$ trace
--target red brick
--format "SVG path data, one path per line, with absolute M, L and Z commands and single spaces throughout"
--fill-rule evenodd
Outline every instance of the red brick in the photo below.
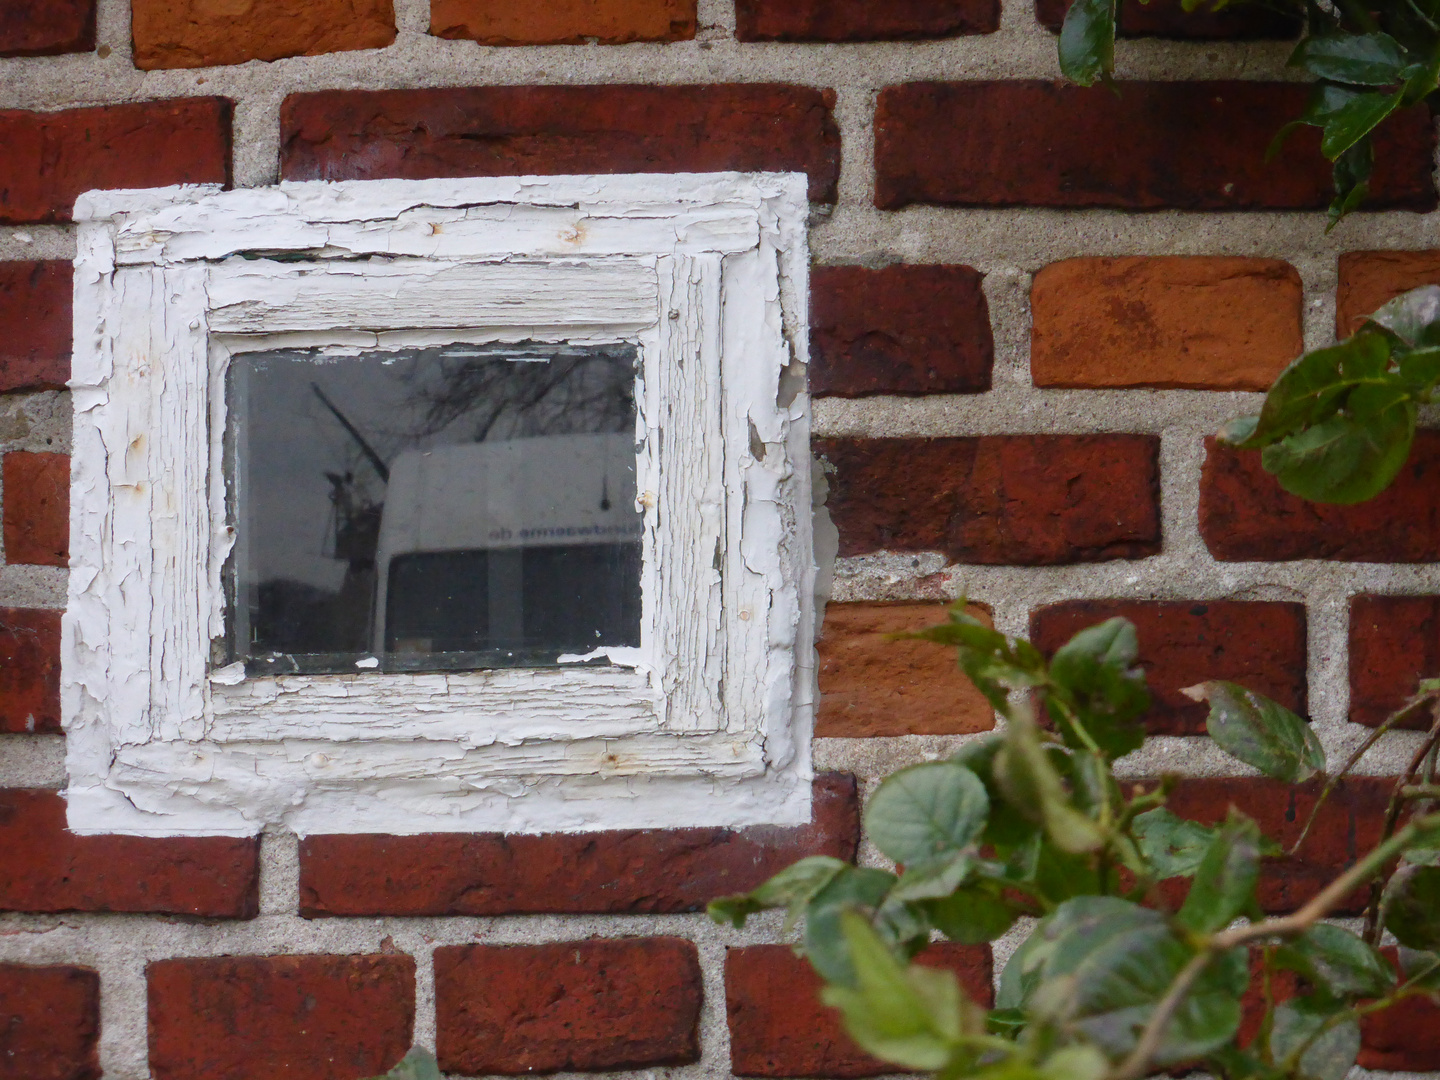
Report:
M 474 945 L 437 948 L 434 954 L 438 1061 L 443 1072 L 473 1075 L 622 1069 L 693 1063 L 699 1059 L 698 1020 L 703 993 L 696 946 L 686 939 L 659 937 L 501 946 Z
M 895 0 L 881 5 L 869 0 L 736 0 L 737 38 L 742 41 L 841 42 L 930 39 L 994 32 L 999 27 L 999 0 Z
M 1420 286 L 1440 284 L 1440 250 L 1414 251 L 1363 251 L 1342 253 L 1338 261 L 1338 284 L 1336 296 L 1336 333 L 1339 338 L 1349 337 L 1358 327 L 1362 319 L 1396 296 Z
M 0 1080 L 97 1080 L 101 1075 L 98 1057 L 100 982 L 96 972 L 86 968 L 66 966 L 34 967 L 0 963 Z
M 810 389 L 813 394 L 853 397 L 881 394 L 975 393 L 990 389 L 994 350 L 986 299 L 981 289 L 982 274 L 966 266 L 893 266 L 874 271 L 858 266 L 816 267 L 811 272 L 811 356 L 808 372 Z
M 6 563 L 60 566 L 68 565 L 69 511 L 69 456 L 62 454 L 13 451 L 4 455 L 0 470 L 3 482 L 2 526 Z
M 1221 447 L 1212 437 L 1206 440 L 1207 455 L 1202 471 L 1199 517 L 1200 531 L 1212 555 L 1220 561 L 1274 561 L 1311 558 L 1371 562 L 1414 563 L 1440 561 L 1440 432 L 1418 432 L 1410 459 L 1391 486 L 1371 501 L 1355 505 L 1314 504 L 1284 491 L 1262 467 L 1260 453 Z
M 1415 694 L 1419 679 L 1440 677 L 1440 596 L 1396 596 L 1362 595 L 1351 598 L 1349 640 L 1350 721 L 1376 728 Z M 1426 713 L 1401 725 L 1411 729 L 1428 729 L 1434 720 Z
M 850 775 L 829 773 L 816 777 L 811 825 L 793 828 L 639 830 L 533 836 L 493 834 L 367 835 L 311 835 L 300 843 L 301 911 L 307 917 L 338 915 L 494 915 L 532 913 L 666 913 L 699 910 L 715 896 L 748 890 L 803 856 L 818 854 L 853 859 L 860 834 L 856 782 Z
M 1325 804 L 1303 848 L 1296 856 L 1266 860 L 1257 893 L 1266 912 L 1288 912 L 1305 903 L 1379 841 L 1393 778 L 1351 776 L 1340 783 Z M 1297 839 L 1324 781 L 1320 776 L 1298 787 L 1260 777 L 1185 778 L 1171 795 L 1167 806 L 1178 815 L 1212 825 L 1222 821 L 1231 805 L 1256 820 L 1264 834 L 1287 848 Z M 1368 891 L 1360 889 L 1336 913 L 1355 914 L 1363 909 Z
M 340 51 L 383 48 L 395 40 L 396 30 L 391 0 L 309 0 L 299 4 L 284 0 L 247 0 L 243 3 L 218 4 L 208 0 L 132 0 L 132 27 L 135 66 L 145 70 L 238 64 L 257 59 L 267 61 L 294 56 L 311 56 Z
M 786 945 L 761 945 L 727 949 L 725 965 L 726 1002 L 731 1048 L 731 1071 L 738 1076 L 852 1078 L 896 1073 L 896 1068 L 872 1057 L 855 1045 L 844 1031 L 838 1012 L 820 1003 L 821 981 L 807 962 Z M 992 1001 L 991 956 L 989 946 L 965 946 L 947 942 L 932 945 L 916 959 L 922 964 L 954 971 L 966 993 L 989 1008 Z
M 95 48 L 96 0 L 0 0 L 0 56 L 36 56 L 91 51 Z
M 40 733 L 60 731 L 59 677 L 61 612 L 0 607 L 0 733 Z
M 1039 609 L 1030 617 L 1030 640 L 1048 656 L 1082 629 L 1118 615 L 1136 624 L 1140 649 L 1139 662 L 1146 670 L 1153 703 L 1145 718 L 1147 732 L 1159 735 L 1204 735 L 1208 704 L 1190 701 L 1179 690 L 1213 678 L 1234 681 L 1279 701 L 1284 706 L 1303 715 L 1306 710 L 1306 613 L 1304 604 L 1279 602 L 1090 600 L 1064 602 Z
M 1422 1073 L 1440 1070 L 1440 1003 L 1425 997 L 1414 997 L 1361 1019 L 1362 1045 L 1356 1064 L 1366 1069 L 1417 1072 Z M 1380 950 L 1398 967 L 1398 953 L 1394 947 L 1387 947 Z
M 19 390 L 62 389 L 69 378 L 72 330 L 71 312 L 72 292 L 70 263 L 61 261 L 0 262 L 0 393 Z
M 811 199 L 835 201 L 841 139 L 831 113 L 834 91 L 775 84 L 671 85 L 511 86 L 379 91 L 337 91 L 292 95 L 282 105 L 281 176 L 287 180 L 346 179 L 741 170 L 797 171 L 809 173 Z
M 1179 0 L 1125 0 L 1119 8 L 1118 37 L 1156 37 L 1189 40 L 1287 39 L 1296 37 L 1302 26 L 1301 21 L 1292 14 L 1255 5 L 1232 7 L 1216 12 L 1201 8 L 1186 12 Z M 1036 20 L 1048 29 L 1059 32 L 1071 0 L 1036 0 Z
M 230 183 L 231 102 L 215 97 L 144 102 L 47 112 L 0 110 L 0 142 L 7 150 L 0 158 L 0 224 L 48 223 L 70 221 L 75 197 L 91 189 L 140 188 L 189 183 Z
M 1178 257 L 1075 258 L 1048 265 L 1033 277 L 1031 371 L 1034 385 L 1045 387 L 1137 387 L 1264 391 L 1303 349 L 1302 316 L 1303 290 L 1298 272 L 1287 263 L 1270 258 Z
M 813 451 L 830 465 L 828 510 L 839 531 L 840 555 L 851 556 L 879 550 L 940 551 L 956 562 L 1009 565 L 1045 565 L 1143 557 L 1160 551 L 1157 438 L 1145 435 L 1020 435 L 957 438 L 815 439 Z
M 674 41 L 694 38 L 696 29 L 696 0 L 551 0 L 543 4 L 517 4 L 510 0 L 431 0 L 430 34 L 445 38 L 472 39 L 486 45 L 574 44 L 592 41 L 610 45 L 638 41 Z
M 67 831 L 63 797 L 52 791 L 0 788 L 0 851 L 4 851 L 6 872 L 0 875 L 0 911 L 34 912 L 95 911 L 152 913 L 221 918 L 251 918 L 257 912 L 258 846 L 254 839 L 221 837 L 151 838 L 116 836 L 79 836 Z
M 382 1073 L 393 1067 L 412 1045 L 415 1009 L 415 961 L 409 956 L 391 954 L 222 957 L 155 961 L 147 965 L 150 1067 L 154 1080 L 271 1080 L 275 1077 L 304 1077 L 308 1080 L 356 1080 Z
M 913 203 L 972 206 L 1107 207 L 1134 210 L 1295 210 L 1324 208 L 1332 197 L 1331 166 L 1318 152 L 1318 129 L 1306 128 L 1290 139 L 1278 160 L 1267 164 L 1264 151 L 1278 129 L 1301 113 L 1310 90 L 1307 85 L 1252 82 L 1120 82 L 1113 93 L 1056 82 L 1036 81 L 917 83 L 888 87 L 880 94 L 876 116 L 876 206 L 894 210 Z M 1414 108 L 1399 114 L 1377 132 L 1376 169 L 1367 208 L 1434 209 L 1437 199 L 1431 174 L 1435 134 L 1426 109 Z

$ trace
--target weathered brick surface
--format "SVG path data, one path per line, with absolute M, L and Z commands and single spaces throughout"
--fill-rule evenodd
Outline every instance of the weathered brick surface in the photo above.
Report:
M 811 276 L 811 355 L 808 373 L 811 393 L 851 397 L 883 394 L 975 393 L 990 389 L 994 350 L 986 298 L 981 289 L 982 275 L 966 266 L 893 265 L 876 271 L 857 266 L 815 267 Z
M 412 1045 L 415 1003 L 415 961 L 409 956 L 389 954 L 224 957 L 164 960 L 147 965 L 150 1065 L 154 1080 L 264 1080 L 292 1076 L 316 1080 L 357 1080 L 383 1073 L 395 1065 Z
M 63 388 L 69 376 L 72 329 L 71 316 L 72 288 L 70 263 L 61 261 L 0 262 L 0 393 L 23 390 Z
M 339 51 L 382 48 L 394 42 L 396 34 L 392 0 L 307 0 L 304 4 L 283 0 L 247 0 L 239 4 L 218 4 L 208 0 L 132 0 L 131 11 L 135 66 L 145 70 L 237 64 L 252 60 L 270 61 L 291 56 L 310 56 Z
M 1099 93 L 1060 81 L 915 83 L 888 87 L 880 94 L 876 117 L 876 206 L 892 210 L 913 203 L 977 206 L 1109 207 L 1132 210 L 1292 210 L 1325 208 L 1332 196 L 1331 167 L 1318 152 L 1318 129 L 1307 128 L 1290 139 L 1276 162 L 1266 163 L 1265 149 L 1276 131 L 1303 110 L 1309 90 L 1306 85 L 1251 82 L 1119 82 L 1117 93 Z M 1437 203 L 1431 172 L 1435 135 L 1426 109 L 1409 109 L 1378 130 L 1371 208 L 1433 209 Z
M 1139 663 L 1145 668 L 1153 704 L 1144 719 L 1150 734 L 1204 735 L 1208 704 L 1190 701 L 1179 690 L 1210 679 L 1232 680 L 1264 694 L 1302 715 L 1306 709 L 1306 611 L 1302 603 L 1217 601 L 1187 602 L 1095 600 L 1062 602 L 1039 609 L 1030 618 L 1030 640 L 1048 656 L 1084 628 L 1118 615 L 1136 624 L 1140 648 Z
M 1281 260 L 1226 257 L 1074 258 L 1046 266 L 1032 280 L 1031 374 L 1035 385 L 1046 387 L 1143 387 L 1265 391 L 1284 367 L 1303 350 L 1302 321 L 1303 288 L 1297 270 Z
M 1425 285 L 1440 285 L 1440 250 L 1421 250 L 1417 251 L 1359 251 L 1340 254 L 1338 262 L 1338 285 L 1336 295 L 1336 337 L 1348 337 L 1358 328 L 1363 318 L 1385 303 L 1406 291 Z
M 216 837 L 194 838 L 147 838 L 112 836 L 78 836 L 66 830 L 64 801 L 56 792 L 22 789 L 0 789 L 0 852 L 4 852 L 5 873 L 0 873 L 0 911 L 51 912 L 76 911 L 140 912 L 223 918 L 250 918 L 257 912 L 258 846 L 254 839 Z
M 1119 6 L 1118 37 L 1155 37 L 1194 40 L 1281 39 L 1296 38 L 1301 28 L 1301 22 L 1292 15 L 1255 5 L 1242 5 L 1215 12 L 1202 7 L 1187 13 L 1179 0 L 1122 0 Z M 1059 32 L 1071 0 L 1035 0 L 1036 20 L 1050 30 Z
M 0 0 L 0 56 L 36 56 L 89 51 L 95 48 L 96 0 Z
M 1425 997 L 1415 997 L 1361 1019 L 1362 1044 L 1357 1064 L 1366 1069 L 1419 1073 L 1440 1071 L 1440 1005 Z M 1394 947 L 1386 947 L 1381 950 L 1398 969 L 1398 954 Z
M 430 32 L 440 37 L 470 39 L 489 45 L 561 44 L 594 41 L 603 44 L 620 44 L 635 41 L 673 41 L 694 38 L 696 27 L 696 0 L 554 0 L 541 4 L 518 4 L 510 0 L 431 0 Z
M 64 454 L 11 451 L 0 458 L 0 475 L 3 479 L 3 504 L 0 508 L 0 526 L 6 563 L 63 566 L 68 564 L 69 515 L 69 456 Z
M 1393 780 L 1382 777 L 1350 777 L 1340 783 L 1323 807 L 1305 844 L 1295 856 L 1265 860 L 1257 895 L 1268 912 L 1291 911 L 1311 898 L 1353 862 L 1379 842 L 1385 810 Z M 1287 848 L 1297 839 L 1319 793 L 1324 778 L 1316 778 L 1298 787 L 1261 777 L 1184 778 L 1169 798 L 1168 807 L 1180 816 L 1212 824 L 1222 821 L 1231 805 L 1256 820 L 1264 834 Z M 1353 894 L 1336 912 L 1353 915 L 1363 909 L 1368 891 L 1362 889 Z
M 777 84 L 701 85 L 512 86 L 382 91 L 337 91 L 292 95 L 282 105 L 281 175 L 289 180 L 446 177 L 534 174 L 756 170 L 808 172 L 812 200 L 835 201 L 840 149 L 839 133 L 832 116 L 833 91 Z
M 60 612 L 0 607 L 0 733 L 43 733 L 60 731 L 59 677 L 60 673 Z
M 995 713 L 989 703 L 959 669 L 954 649 L 923 641 L 891 641 L 888 634 L 921 629 L 947 621 L 948 603 L 833 603 L 825 607 L 822 637 L 818 643 L 820 700 L 814 732 L 817 737 L 901 736 L 915 734 L 964 734 L 992 729 Z M 968 612 L 989 623 L 989 611 L 972 604 Z
M 1213 438 L 1206 440 L 1207 454 L 1201 480 L 1200 531 L 1212 555 L 1222 561 L 1269 561 L 1311 558 L 1377 562 L 1415 563 L 1440 560 L 1440 432 L 1418 432 L 1410 459 L 1390 488 L 1369 502 L 1346 506 L 1311 503 L 1285 492 L 1262 467 L 1259 452 L 1238 451 L 1218 445 Z
M 1042 565 L 1143 557 L 1160 551 L 1157 439 L 1146 435 L 1036 435 L 956 438 L 824 439 L 814 441 L 814 451 L 830 465 L 828 509 L 839 531 L 840 555 L 851 556 L 879 550 L 942 551 L 953 561 L 984 564 Z
M 731 1047 L 731 1071 L 738 1076 L 855 1078 L 894 1073 L 897 1069 L 866 1054 L 845 1033 L 838 1012 L 820 1003 L 821 981 L 807 962 L 786 945 L 761 945 L 727 949 L 725 964 L 726 1005 Z M 965 946 L 944 942 L 932 945 L 916 959 L 919 963 L 954 971 L 967 995 L 988 1006 L 992 1000 L 991 957 L 989 946 Z
M 870 0 L 736 0 L 737 38 L 742 41 L 818 41 L 837 42 L 941 38 L 993 32 L 999 28 L 999 0 L 896 0 L 881 5 Z
M 699 910 L 715 896 L 748 890 L 800 858 L 814 853 L 853 859 L 859 837 L 859 813 L 855 779 L 846 774 L 822 773 L 815 780 L 811 825 L 796 828 L 637 830 L 564 835 L 436 834 L 413 836 L 355 835 L 312 835 L 300 841 L 301 909 L 304 915 L 494 915 L 528 913 L 655 913 Z
M 1350 721 L 1376 728 L 1415 693 L 1419 679 L 1440 677 L 1440 596 L 1394 596 L 1364 595 L 1351 598 L 1349 640 Z M 1413 729 L 1428 729 L 1434 721 L 1427 713 L 1401 725 Z
M 698 1019 L 703 993 L 696 945 L 685 939 L 658 937 L 501 946 L 471 945 L 438 948 L 434 955 L 436 997 L 437 1055 L 442 1071 L 470 1075 L 599 1070 L 687 1064 L 699 1059 Z
M 231 102 L 214 97 L 168 100 L 44 112 L 0 110 L 0 198 L 0 225 L 69 221 L 77 195 L 91 189 L 156 187 L 185 183 L 230 183 Z
M 101 1075 L 98 1057 L 100 982 L 97 972 L 83 967 L 0 964 L 0 1080 L 97 1080 Z

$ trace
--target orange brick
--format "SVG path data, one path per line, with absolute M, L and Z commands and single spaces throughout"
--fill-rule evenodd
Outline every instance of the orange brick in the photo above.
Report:
M 269 61 L 285 57 L 384 47 L 394 42 L 396 34 L 392 0 L 305 0 L 304 4 L 284 0 L 132 0 L 132 28 L 136 66 L 145 70 L 238 64 L 257 59 Z
M 1046 387 L 1143 387 L 1262 391 L 1302 349 L 1302 285 L 1296 269 L 1279 260 L 1224 257 L 1075 258 L 1049 265 L 1036 274 L 1032 288 L 1033 321 L 1031 363 L 1034 385 Z
M 431 0 L 431 34 L 446 38 L 473 39 L 485 45 L 512 45 L 580 43 L 593 39 L 602 44 L 619 44 L 636 41 L 677 41 L 695 37 L 697 0 L 548 0 L 542 3 L 517 3 L 513 0 Z
M 925 734 L 965 734 L 992 729 L 994 723 L 993 708 L 959 669 L 954 649 L 922 641 L 890 641 L 886 634 L 920 629 L 946 621 L 947 604 L 929 603 L 832 603 L 826 607 L 822 638 L 818 645 L 820 700 L 815 735 L 821 737 L 856 737 Z M 968 613 L 989 623 L 989 611 L 972 604 Z
M 1339 258 L 1336 303 L 1336 337 L 1348 337 L 1356 330 L 1361 319 L 1399 294 L 1424 285 L 1440 284 L 1440 250 L 1416 251 L 1365 251 L 1343 253 Z

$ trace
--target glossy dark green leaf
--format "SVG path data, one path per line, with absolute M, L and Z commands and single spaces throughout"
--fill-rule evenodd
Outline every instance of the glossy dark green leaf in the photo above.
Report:
M 1377 388 L 1374 394 L 1365 394 L 1369 387 L 1358 387 L 1349 398 L 1364 415 L 1336 415 L 1308 429 L 1267 447 L 1262 452 L 1262 464 L 1287 491 L 1311 501 L 1341 504 L 1364 502 L 1388 487 L 1408 459 L 1416 425 L 1416 408 L 1407 391 Z
M 1062 27 L 1058 45 L 1059 65 L 1064 76 L 1083 86 L 1091 86 L 1098 79 L 1107 78 L 1112 70 L 1115 35 L 1115 0 L 1075 0 L 1068 9 Z
M 984 827 L 990 803 L 983 783 L 969 770 L 951 761 L 927 762 L 898 771 L 883 781 L 868 803 L 865 814 L 865 829 L 871 840 L 887 857 L 904 864 L 921 864 L 960 852 L 974 841 Z
M 1216 830 L 1177 816 L 1162 806 L 1135 817 L 1132 827 L 1142 854 L 1154 870 L 1158 880 L 1194 875 L 1217 834 Z
M 1397 91 L 1392 93 L 1370 92 L 1357 95 L 1327 117 L 1322 130 L 1321 149 L 1324 156 L 1332 162 L 1372 131 L 1402 103 L 1403 92 Z
M 1430 347 L 1405 353 L 1399 359 L 1399 379 L 1412 393 L 1421 394 L 1430 392 L 1440 380 L 1440 348 Z
M 841 860 L 825 856 L 813 856 L 802 859 L 781 871 L 749 893 L 724 897 L 710 902 L 706 910 L 717 923 L 731 922 L 737 928 L 742 927 L 750 914 L 776 907 L 801 907 L 820 890 L 830 883 L 847 865 Z
M 841 931 L 841 914 L 855 908 L 872 910 L 879 908 L 897 880 L 895 875 L 877 869 L 847 866 L 822 889 L 812 897 L 807 909 L 804 942 L 804 951 L 812 966 L 827 982 L 848 986 L 854 983 L 855 975 L 844 936 Z
M 1134 665 L 1139 651 L 1134 625 L 1122 618 L 1113 618 L 1079 632 L 1056 652 L 1050 663 L 1051 688 L 1047 708 L 1066 744 L 1078 749 L 1086 747 L 1085 739 L 1074 730 L 1066 714 L 1066 707 L 1073 712 L 1087 735 L 1112 760 L 1139 748 L 1145 737 L 1139 718 L 1150 705 L 1143 671 Z
M 1412 349 L 1440 346 L 1440 286 L 1428 285 L 1405 293 L 1376 310 L 1367 321 L 1394 336 L 1397 341 Z
M 1373 136 L 1368 135 L 1356 142 L 1335 159 L 1332 170 L 1332 183 L 1335 194 L 1328 208 L 1326 233 L 1330 232 L 1343 218 L 1360 207 L 1369 195 L 1369 182 L 1373 172 L 1374 160 Z
M 1211 681 L 1182 691 L 1193 700 L 1210 702 L 1207 731 L 1219 746 L 1233 757 L 1260 770 L 1265 775 L 1291 783 L 1300 783 L 1326 767 L 1323 746 L 1308 724 L 1294 713 L 1268 698 L 1231 682 Z
M 1389 881 L 1384 892 L 1382 914 L 1384 926 L 1402 946 L 1419 950 L 1440 950 L 1440 867 L 1430 866 L 1402 865 Z
M 1378 997 L 1388 993 L 1396 982 L 1394 969 L 1376 950 L 1357 935 L 1340 927 L 1322 923 L 1313 926 L 1303 934 L 1277 947 L 1272 954 L 1277 967 L 1297 972 L 1311 984 L 1337 998 L 1357 996 Z
M 1299 998 L 1279 1004 L 1276 1009 L 1269 1043 L 1272 1056 L 1277 1063 L 1285 1062 L 1334 1016 L 1345 1012 L 1345 1006 L 1330 999 Z M 1360 1032 L 1358 1022 L 1351 1015 L 1316 1038 L 1299 1056 L 1297 1073 L 1306 1080 L 1344 1080 L 1355 1063 L 1360 1047 Z
M 1343 405 L 1346 394 L 1363 381 L 1382 378 L 1390 360 L 1390 344 L 1382 334 L 1359 334 L 1335 346 L 1311 351 L 1294 360 L 1278 377 L 1268 393 L 1257 423 L 1247 431 L 1238 425 L 1224 434 L 1225 441 L 1243 448 L 1260 448 L 1330 417 Z
M 923 906 L 934 926 L 949 939 L 964 944 L 980 944 L 992 941 L 1004 934 L 1015 922 L 1017 915 L 996 891 L 976 885 L 959 888 L 948 896 L 923 902 Z
M 1405 53 L 1399 43 L 1385 33 L 1341 34 L 1310 37 L 1302 41 L 1292 56 L 1290 63 L 1304 68 L 1317 78 L 1341 83 L 1368 86 L 1390 86 L 1399 81 L 1401 71 L 1408 63 Z

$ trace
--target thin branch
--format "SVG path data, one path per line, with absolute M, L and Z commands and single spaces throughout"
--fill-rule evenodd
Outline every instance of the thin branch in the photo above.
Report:
M 1191 987 L 1214 956 L 1215 950 L 1212 945 L 1201 950 L 1182 968 L 1157 1006 L 1131 1053 L 1112 1076 L 1112 1080 L 1137 1080 L 1146 1075 L 1154 1055 L 1159 1048 L 1171 1020 L 1182 1004 Z
M 1440 701 L 1432 705 L 1432 714 L 1435 718 L 1427 738 L 1413 756 L 1408 767 L 1397 781 L 1387 808 L 1382 831 L 1382 842 L 1392 834 L 1398 821 L 1404 802 L 1400 792 L 1413 781 L 1429 754 L 1440 740 Z M 1366 942 L 1372 945 L 1378 945 L 1380 936 L 1379 916 L 1382 891 L 1381 883 L 1375 881 L 1371 887 L 1365 913 L 1365 922 L 1362 936 Z

